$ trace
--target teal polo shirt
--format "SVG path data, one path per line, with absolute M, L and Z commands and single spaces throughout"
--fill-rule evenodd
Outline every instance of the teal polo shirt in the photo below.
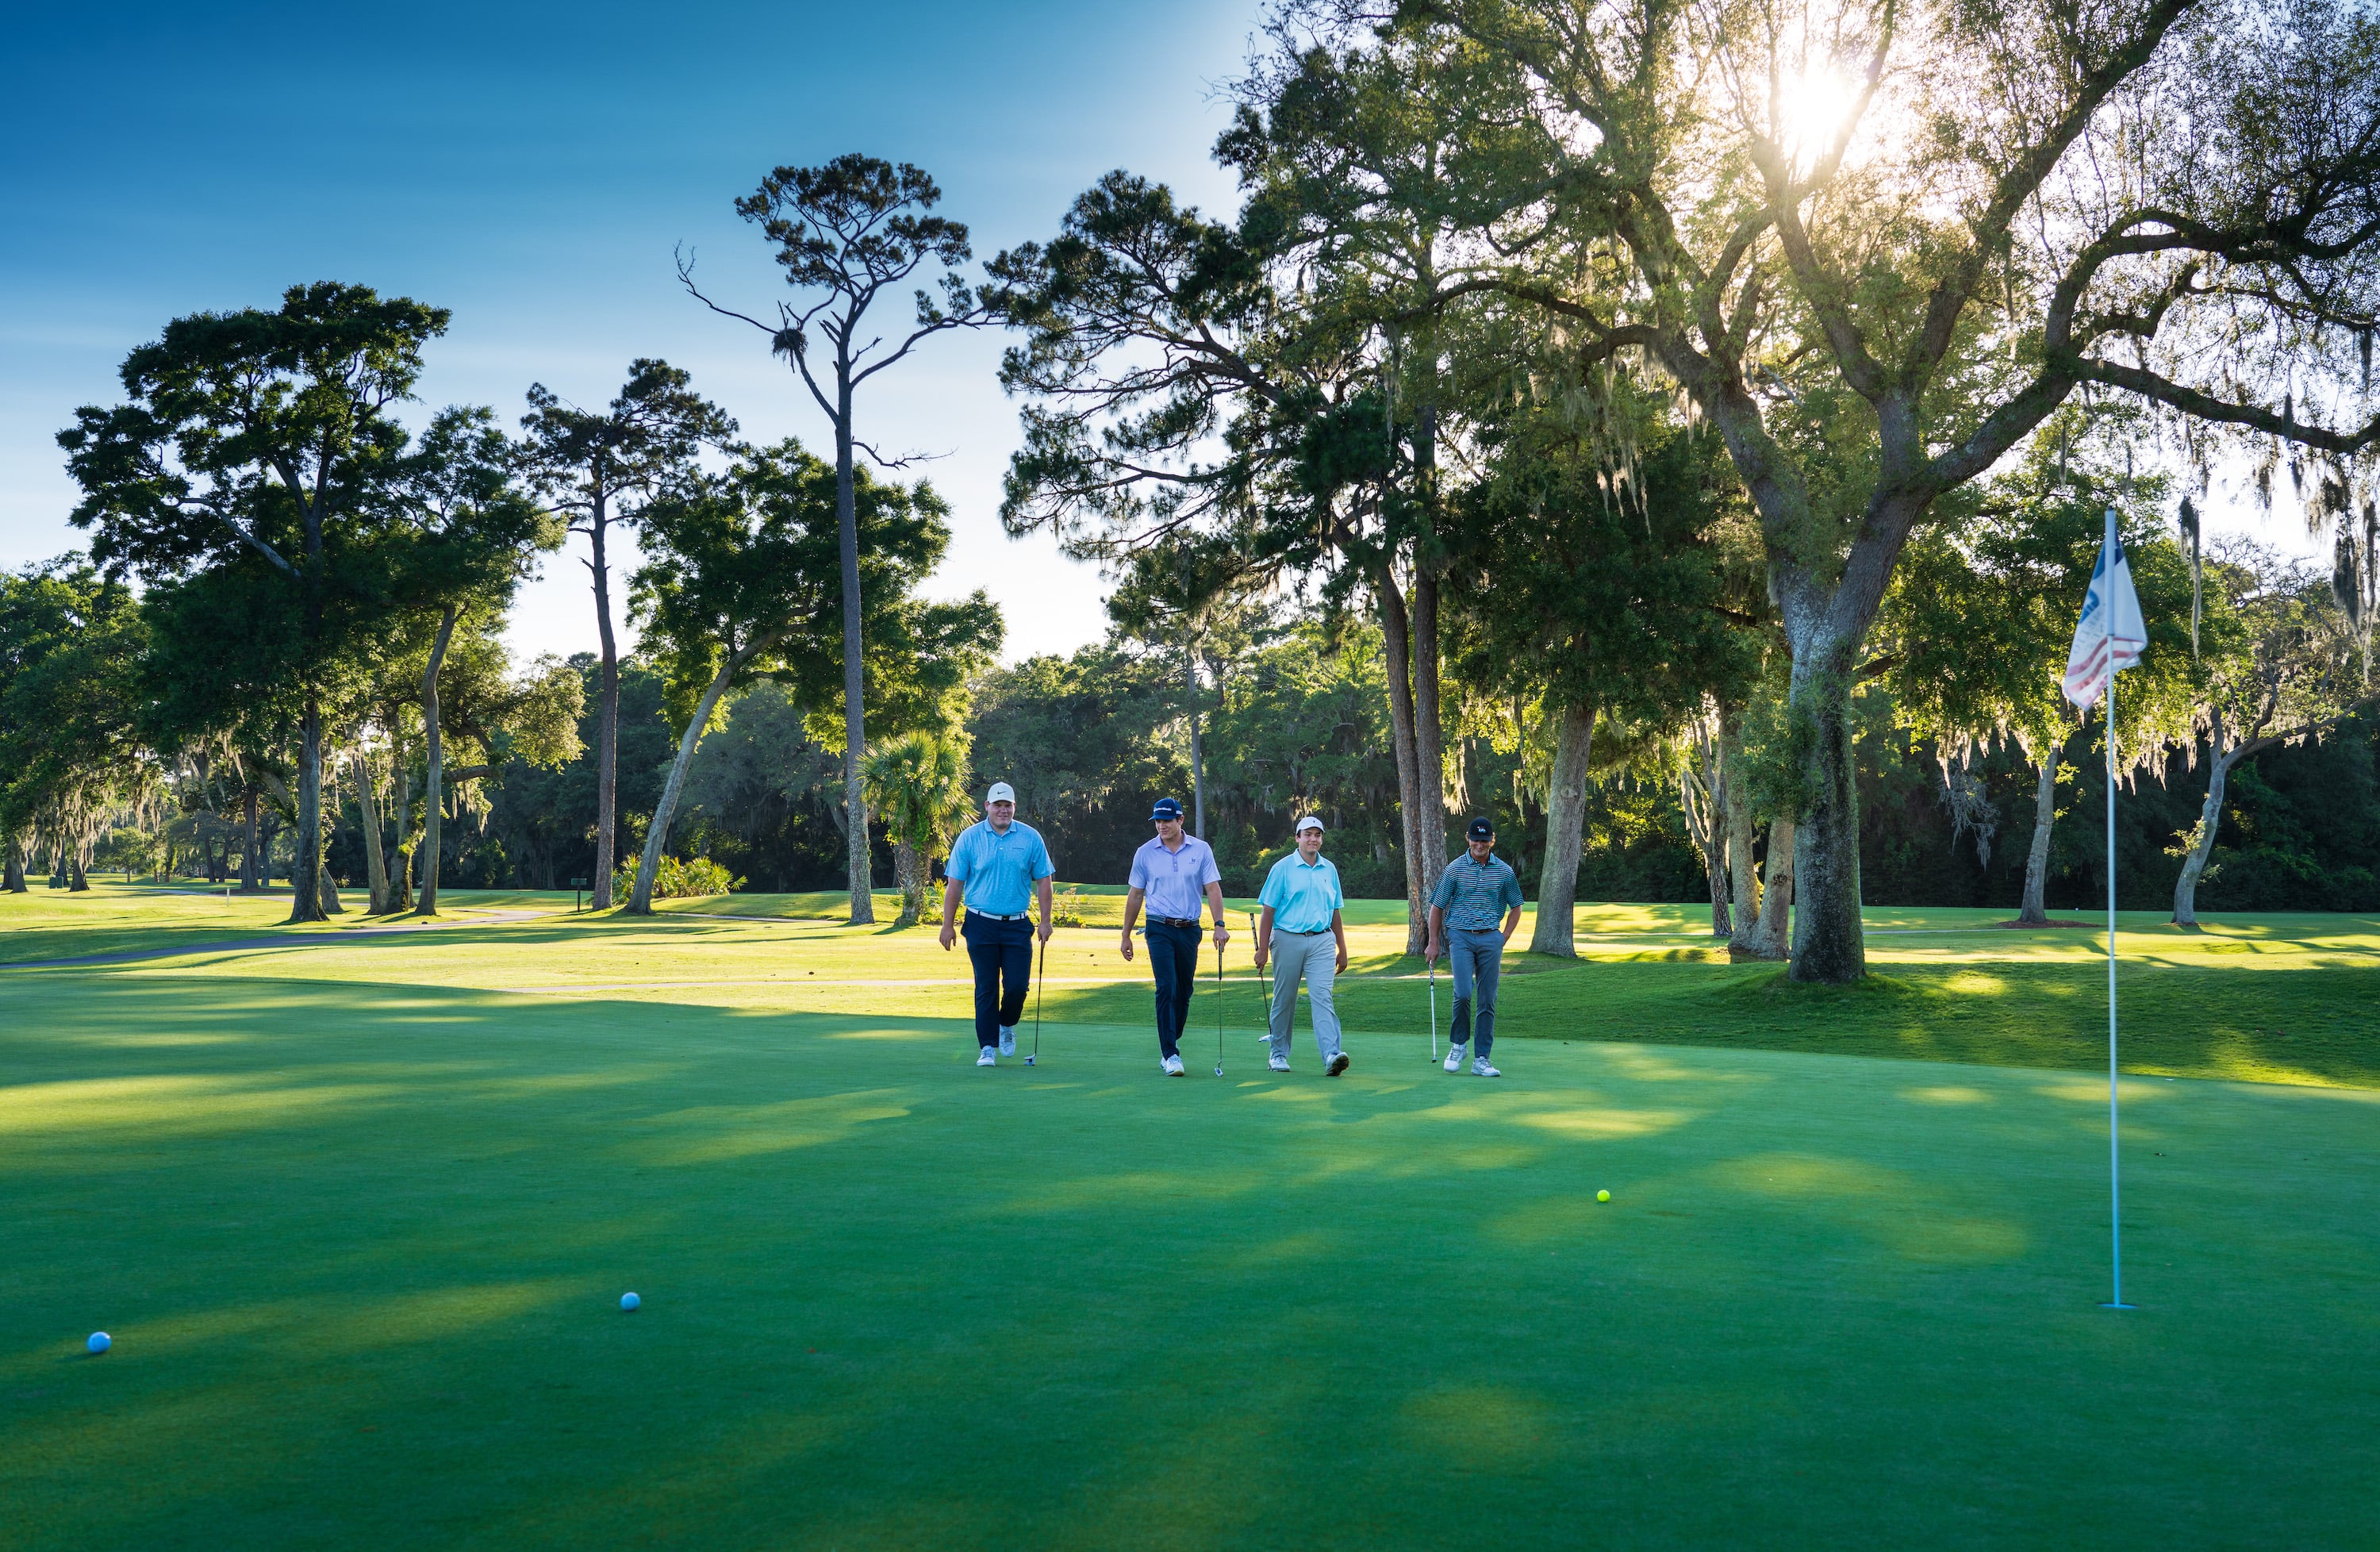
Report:
M 1030 907 L 1033 882 L 1050 877 L 1054 870 L 1041 837 L 1031 826 L 1014 820 L 1004 835 L 993 830 L 989 820 L 979 820 L 962 832 L 953 843 L 944 868 L 947 876 L 965 884 L 964 900 L 970 912 L 1012 916 L 1026 915 Z
M 1344 905 L 1336 867 L 1326 855 L 1308 866 L 1298 853 L 1293 851 L 1272 865 L 1258 901 L 1275 912 L 1275 928 L 1281 931 L 1305 933 L 1329 930 L 1333 914 Z

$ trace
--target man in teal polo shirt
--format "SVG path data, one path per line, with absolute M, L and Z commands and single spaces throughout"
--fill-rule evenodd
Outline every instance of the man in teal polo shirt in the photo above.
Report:
M 1346 969 L 1348 958 L 1342 911 L 1343 897 L 1335 866 L 1321 855 L 1323 825 L 1310 814 L 1296 823 L 1297 849 L 1273 865 L 1258 899 L 1262 908 L 1254 955 L 1259 973 L 1277 945 L 1269 1022 L 1270 1065 L 1273 1071 L 1288 1072 L 1292 1020 L 1300 975 L 1305 979 L 1315 1036 L 1329 1077 L 1342 1074 L 1349 1065 L 1332 1000 L 1335 975 Z
M 1008 783 L 997 782 L 987 793 L 985 818 L 967 828 L 953 843 L 945 868 L 945 895 L 940 942 L 947 952 L 958 934 L 953 924 L 963 890 L 967 912 L 964 931 L 975 976 L 975 1018 L 979 1066 L 995 1066 L 998 1055 L 1015 1054 L 1015 1025 L 1020 1022 L 1030 981 L 1035 934 L 1027 913 L 1032 898 L 1038 892 L 1039 915 L 1038 936 L 1045 943 L 1050 935 L 1052 865 L 1038 831 L 1014 818 L 1014 793 Z

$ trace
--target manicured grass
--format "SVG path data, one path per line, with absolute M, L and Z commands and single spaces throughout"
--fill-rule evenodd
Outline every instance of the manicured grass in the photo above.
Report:
M 1065 932 L 1051 947 L 1042 1065 L 978 1072 L 963 1023 L 965 964 L 924 933 L 674 913 L 649 921 L 571 915 L 250 952 L 206 945 L 274 930 L 285 902 L 234 923 L 115 889 L 0 899 L 0 956 L 18 964 L 116 935 L 190 934 L 190 957 L 95 969 L 0 971 L 0 1547 L 2232 1546 L 2369 1544 L 2375 1438 L 2380 1099 L 2368 985 L 2380 929 L 2339 917 L 2237 921 L 2196 938 L 2128 928 L 2127 1238 L 2135 1313 L 2104 1313 L 2107 1220 L 2100 964 L 2085 933 L 2015 934 L 1955 913 L 1876 913 L 1879 983 L 1838 993 L 1781 986 L 1771 968 L 1708 964 L 1683 907 L 1603 907 L 1590 962 L 1511 975 L 1495 1085 L 1425 1065 L 1426 994 L 1393 910 L 1356 932 L 1349 1076 L 1321 1079 L 1301 1024 L 1297 1073 L 1262 1070 L 1244 940 L 1232 950 L 1226 1079 L 1212 1078 L 1212 991 L 1193 1006 L 1192 1081 L 1156 1076 L 1143 964 L 1121 964 L 1111 930 Z M 2157 1066 L 2285 1079 L 2255 1085 L 2150 1075 Z M 546 909 L 541 898 L 461 896 L 449 906 Z

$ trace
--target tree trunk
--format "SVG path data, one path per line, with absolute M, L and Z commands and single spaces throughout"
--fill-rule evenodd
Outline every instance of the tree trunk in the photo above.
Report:
M 412 867 L 414 836 L 411 828 L 410 780 L 408 758 L 400 747 L 393 751 L 396 787 L 396 802 L 393 814 L 395 835 L 396 867 L 392 877 L 389 914 L 409 911 L 413 903 Z
M 259 793 L 251 786 L 244 793 L 244 843 L 242 855 L 240 888 L 244 893 L 260 890 L 263 885 L 259 828 Z
M 448 604 L 428 656 L 422 685 L 422 709 L 426 738 L 427 764 L 424 835 L 421 847 L 422 869 L 419 901 L 413 914 L 424 917 L 436 915 L 443 830 L 443 736 L 437 679 L 458 617 L 458 607 Z
M 1708 752 L 1709 770 L 1706 786 L 1711 810 L 1707 818 L 1708 831 L 1705 857 L 1711 904 L 1712 936 L 1727 940 L 1733 937 L 1728 869 L 1732 803 L 1722 746 L 1713 740 L 1704 746 Z
M 1543 861 L 1536 921 L 1529 952 L 1561 957 L 1575 957 L 1573 912 L 1584 837 L 1585 793 L 1597 710 L 1592 705 L 1570 705 L 1562 708 L 1548 795 L 1547 851 Z
M 847 879 L 850 925 L 872 924 L 872 858 L 869 842 L 869 818 L 861 768 L 865 758 L 863 612 L 856 533 L 850 368 L 845 346 L 838 346 L 838 415 L 836 418 L 837 505 L 842 593 L 845 750 L 844 758 Z
M 1418 781 L 1421 900 L 1425 907 L 1447 865 L 1447 816 L 1444 802 L 1445 780 L 1439 651 L 1439 588 L 1435 573 L 1417 564 L 1413 598 L 1413 687 L 1415 765 Z
M 1409 621 L 1402 594 L 1396 582 L 1391 561 L 1384 556 L 1375 579 L 1382 623 L 1393 749 L 1398 777 L 1400 824 L 1407 885 L 1408 928 L 1407 956 L 1420 954 L 1427 944 L 1427 892 L 1422 880 L 1419 776 L 1415 746 L 1415 719 L 1412 691 Z
M 380 916 L 388 911 L 389 879 L 384 849 L 384 829 L 366 757 L 359 749 L 354 758 L 359 812 L 366 833 L 365 850 L 370 900 L 368 914 Z
M 1726 847 L 1730 875 L 1730 954 L 1749 950 L 1756 931 L 1761 900 L 1761 887 L 1755 854 L 1755 824 L 1748 786 L 1744 781 L 1741 710 L 1720 707 L 1719 763 L 1727 789 L 1726 819 Z
M 2186 856 L 2175 890 L 2172 924 L 2194 928 L 2200 925 L 2195 915 L 2195 891 L 2204 870 L 2217 834 L 2224 804 L 2228 773 L 2240 758 L 2239 751 L 2220 752 L 2221 726 L 2217 721 L 2211 747 L 2216 751 L 2210 762 L 2208 785 L 2193 844 Z
M 740 652 L 731 652 L 704 693 L 683 736 L 651 820 L 645 846 L 625 910 L 630 915 L 651 915 L 652 891 L 660 859 L 665 851 L 667 835 L 689 766 L 716 705 L 743 664 L 754 656 L 774 645 L 777 636 L 771 636 Z
M 1185 677 L 1190 709 L 1189 728 L 1193 789 L 1193 832 L 1204 841 L 1206 834 L 1201 726 L 1201 712 L 1196 669 L 1196 654 L 1185 653 Z
M 597 758 L 597 813 L 595 818 L 595 859 L 591 888 L 591 909 L 602 911 L 613 906 L 612 884 L 615 863 L 617 784 L 616 780 L 619 702 L 617 653 L 610 608 L 605 540 L 607 506 L 599 492 L 590 523 L 591 565 L 599 636 L 599 730 Z
M 1857 790 L 1845 649 L 1829 649 L 1814 643 L 1798 645 L 1793 660 L 1791 711 L 1794 738 L 1803 750 L 1801 767 L 1805 811 L 1796 818 L 1795 877 L 1810 898 L 1795 914 L 1790 978 L 1803 983 L 1852 984 L 1864 977 Z
M 21 843 L 16 835 L 9 835 L 0 839 L 0 848 L 5 848 L 5 860 L 0 862 L 0 891 L 14 893 L 29 893 L 29 886 L 26 878 Z
M 902 900 L 901 911 L 894 927 L 904 928 L 917 925 L 923 915 L 927 883 L 925 862 L 920 854 L 905 841 L 896 841 L 894 846 L 895 875 Z
M 87 892 L 90 889 L 83 855 L 84 843 L 79 840 L 70 843 L 66 849 L 66 868 L 68 892 Z
M 346 913 L 339 895 L 336 882 L 324 861 L 316 869 L 318 883 L 318 901 L 325 917 Z
M 322 733 L 321 709 L 316 693 L 308 691 L 300 719 L 300 751 L 297 824 L 291 877 L 293 903 L 288 922 L 300 923 L 327 919 L 319 900 L 322 843 Z
M 1759 912 L 1741 951 L 1730 945 L 1730 956 L 1779 962 L 1788 958 L 1796 840 L 1795 826 L 1791 819 L 1781 816 L 1772 821 L 1767 854 L 1767 868 Z
M 2055 816 L 2057 774 L 2062 747 L 2053 743 L 2037 767 L 2036 811 L 2027 861 L 2019 921 L 2023 926 L 2046 926 L 2046 878 Z

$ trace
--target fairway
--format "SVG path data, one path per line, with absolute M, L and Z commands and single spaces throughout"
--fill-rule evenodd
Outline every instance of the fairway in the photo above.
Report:
M 1428 1066 L 1426 985 L 1399 957 L 1401 905 L 1370 906 L 1343 998 L 1354 1071 L 1324 1080 L 1301 1013 L 1294 1073 L 1264 1070 L 1244 939 L 1232 946 L 1219 1083 L 1212 969 L 1192 1008 L 1189 1081 L 1158 1077 L 1143 964 L 1121 964 L 1111 928 L 1067 929 L 1051 944 L 1041 1064 L 974 1068 L 963 962 L 919 932 L 840 928 L 795 896 L 697 901 L 651 922 L 569 916 L 567 896 L 451 895 L 462 926 L 267 948 L 286 902 L 111 889 L 1 901 L 0 1074 L 0 1547 L 753 1546 L 2371 1546 L 2379 1407 L 2380 1055 L 2368 986 L 2380 928 L 2351 917 L 2267 918 L 2127 939 L 2138 1063 L 2124 1081 L 2129 1315 L 2107 1313 L 2102 973 L 2086 933 L 2010 933 L 1978 912 L 1871 912 L 1875 986 L 1814 996 L 1714 955 L 1684 907 L 1583 907 L 1581 965 L 1512 963 L 1494 1085 Z M 187 953 L 77 969 L 29 961 L 179 948 Z

